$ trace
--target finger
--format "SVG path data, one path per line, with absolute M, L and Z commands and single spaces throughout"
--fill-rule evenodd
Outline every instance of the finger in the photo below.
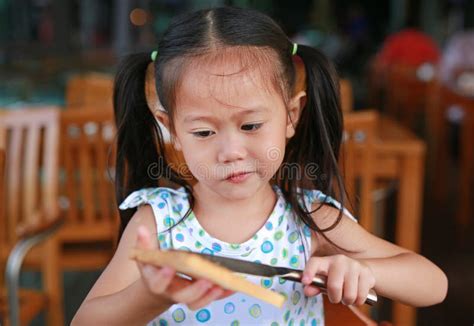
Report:
M 187 303 L 185 304 L 195 301 L 203 295 L 212 287 L 212 283 L 207 280 L 201 279 L 184 288 L 170 295 L 175 302 Z
M 137 230 L 137 248 L 144 249 L 153 249 L 153 244 L 152 244 L 150 232 L 148 230 L 145 226 L 139 226 Z
M 328 297 L 331 303 L 340 303 L 342 296 L 343 287 L 344 279 L 344 269 L 336 265 L 332 265 L 328 271 L 327 284 L 327 291 Z
M 363 305 L 365 302 L 368 296 L 370 288 L 370 282 L 369 278 L 365 277 L 361 274 L 359 277 L 359 281 L 357 298 L 355 302 L 356 305 Z
M 311 285 L 305 285 L 303 290 L 305 295 L 305 296 L 309 297 L 317 295 L 320 293 L 321 293 L 321 291 L 318 287 Z
M 161 294 L 165 293 L 168 287 L 171 283 L 175 275 L 175 270 L 169 267 L 160 268 L 147 264 L 141 268 L 142 274 L 146 281 L 151 292 L 157 294 Z
M 343 292 L 342 303 L 346 305 L 350 305 L 354 304 L 355 300 L 357 299 L 359 283 L 358 285 L 359 275 L 359 273 L 355 272 L 347 271 L 344 280 L 343 288 Z
M 218 287 L 213 287 L 197 300 L 186 305 L 192 310 L 196 310 L 200 308 L 204 307 L 208 305 L 212 302 L 216 300 L 222 295 L 224 291 L 222 288 Z
M 302 283 L 306 285 L 307 285 L 311 284 L 314 276 L 318 274 L 321 275 L 327 275 L 329 265 L 328 263 L 328 259 L 325 257 L 311 257 L 307 262 L 303 272 Z

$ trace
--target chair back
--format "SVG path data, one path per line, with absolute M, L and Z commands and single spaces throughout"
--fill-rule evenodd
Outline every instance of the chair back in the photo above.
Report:
M 341 79 L 340 82 L 340 90 L 341 108 L 343 112 L 349 112 L 353 111 L 354 104 L 353 91 L 352 86 L 350 80 L 346 79 Z
M 0 160 L 4 170 L 2 186 L 2 196 L 0 208 L 0 256 L 1 260 L 5 259 L 17 239 L 16 232 L 21 224 L 38 224 L 57 216 L 58 147 L 59 135 L 59 109 L 55 107 L 43 107 L 39 108 L 28 108 L 12 111 L 7 111 L 1 114 L 0 125 L 0 147 L 4 147 L 4 151 Z M 45 221 L 36 221 L 35 219 L 43 214 L 34 214 L 40 210 L 47 213 L 43 217 Z
M 63 173 L 60 185 L 60 204 L 66 215 L 66 224 L 60 232 L 60 238 L 67 242 L 82 242 L 104 240 L 114 240 L 118 229 L 118 213 L 114 193 L 115 135 L 114 117 L 112 109 L 106 106 L 99 107 L 84 107 L 77 110 L 66 110 L 61 113 L 60 122 L 61 120 L 60 164 Z
M 104 74 L 92 73 L 75 76 L 68 80 L 66 88 L 66 108 L 82 108 L 85 106 L 100 106 L 107 105 L 112 107 L 113 97 L 113 77 Z
M 341 169 L 344 179 L 349 203 L 354 206 L 355 211 L 359 219 L 359 223 L 369 231 L 373 231 L 373 205 L 372 196 L 375 186 L 375 172 L 374 174 L 375 156 L 376 130 L 378 122 L 378 114 L 374 111 L 362 111 L 358 112 L 346 113 L 344 116 L 344 126 L 343 141 L 341 149 Z

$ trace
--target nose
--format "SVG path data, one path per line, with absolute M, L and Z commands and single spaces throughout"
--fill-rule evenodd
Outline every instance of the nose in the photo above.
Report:
M 236 161 L 245 159 L 247 155 L 247 151 L 245 141 L 242 137 L 237 134 L 233 133 L 227 133 L 226 135 L 222 135 L 222 137 L 220 140 L 219 148 L 217 158 L 219 163 L 231 163 Z

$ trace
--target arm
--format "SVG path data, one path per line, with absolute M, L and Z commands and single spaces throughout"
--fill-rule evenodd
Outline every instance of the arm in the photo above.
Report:
M 73 325 L 107 324 L 124 325 L 142 325 L 168 309 L 172 303 L 165 299 L 160 299 L 150 293 L 142 279 L 137 264 L 128 257 L 131 250 L 136 244 L 137 230 L 140 225 L 143 225 L 154 234 L 155 226 L 151 206 L 142 206 L 137 212 L 126 227 L 116 252 L 114 256 L 89 293 L 76 314 L 72 322 Z M 152 245 L 158 247 L 157 237 L 151 237 Z
M 324 233 L 330 240 L 340 247 L 352 251 L 346 252 L 337 248 L 331 244 L 319 234 L 313 234 L 313 241 L 315 249 L 312 256 L 325 256 L 344 255 L 369 268 L 375 280 L 375 289 L 377 293 L 388 298 L 416 307 L 433 305 L 442 302 L 446 296 L 448 284 L 446 275 L 434 264 L 422 256 L 372 235 L 345 215 L 338 225 L 332 230 Z M 339 213 L 337 209 L 325 206 L 313 214 L 313 219 L 320 228 L 325 228 L 331 225 L 336 219 Z
M 74 325 L 142 325 L 152 320 L 167 310 L 175 303 L 182 303 L 192 310 L 200 309 L 213 301 L 218 300 L 233 294 L 233 291 L 225 290 L 206 279 L 187 280 L 176 275 L 174 270 L 169 267 L 160 268 L 152 265 L 136 263 L 129 258 L 130 251 L 135 245 L 142 249 L 159 249 L 156 233 L 156 228 L 152 210 L 149 206 L 142 206 L 137 212 L 127 226 L 121 239 L 115 255 L 93 287 L 76 314 L 72 323 Z

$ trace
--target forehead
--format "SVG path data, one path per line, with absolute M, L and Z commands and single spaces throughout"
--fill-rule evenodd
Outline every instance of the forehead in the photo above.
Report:
M 268 64 L 264 65 L 250 62 L 252 60 L 243 60 L 238 56 L 229 55 L 225 57 L 196 59 L 192 60 L 185 69 L 177 89 L 176 98 L 176 116 L 184 119 L 190 114 L 233 114 L 239 111 L 248 113 L 252 111 L 257 112 L 270 112 L 281 106 L 284 107 L 284 102 L 282 94 L 275 82 L 276 68 Z

